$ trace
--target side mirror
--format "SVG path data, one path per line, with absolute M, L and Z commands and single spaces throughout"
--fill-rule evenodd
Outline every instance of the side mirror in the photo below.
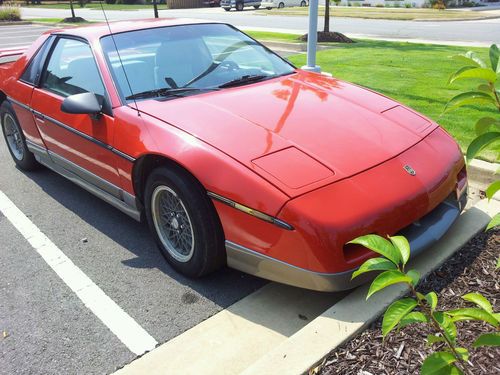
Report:
M 84 93 L 72 95 L 66 98 L 61 105 L 61 111 L 66 113 L 75 114 L 81 114 L 98 115 L 101 113 L 102 107 L 97 98 L 95 94 L 86 92 L 88 93 Z

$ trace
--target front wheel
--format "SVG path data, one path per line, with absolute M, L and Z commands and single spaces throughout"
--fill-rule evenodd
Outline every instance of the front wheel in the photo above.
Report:
M 279 10 L 280 9 L 284 8 L 285 4 L 282 2 L 280 2 L 278 6 Z
M 305 7 L 307 5 L 306 2 L 307 1 L 301 1 L 300 6 L 301 7 Z
M 259 9 L 260 7 L 260 5 L 255 5 L 253 6 L 255 9 Z
M 37 169 L 40 165 L 36 160 L 34 154 L 30 152 L 27 147 L 25 137 L 12 106 L 8 101 L 4 101 L 0 107 L 0 121 L 5 140 L 7 144 L 10 153 L 15 163 L 20 169 L 28 171 Z
M 190 277 L 200 277 L 210 273 L 224 265 L 225 261 L 224 237 L 221 225 L 213 204 L 199 182 L 186 172 L 177 167 L 159 167 L 153 171 L 147 179 L 145 193 L 145 205 L 148 224 L 161 253 L 174 268 L 183 274 Z
M 244 7 L 244 4 L 241 2 L 240 2 L 236 4 L 236 10 L 238 11 L 242 11 Z
M 230 11 L 231 8 L 226 8 L 228 7 L 222 9 L 226 10 L 224 11 Z

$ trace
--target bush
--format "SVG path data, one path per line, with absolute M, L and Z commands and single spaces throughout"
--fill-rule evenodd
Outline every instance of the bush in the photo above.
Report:
M 20 21 L 21 19 L 21 14 L 19 8 L 20 7 L 7 5 L 8 6 L 0 6 L 0 22 L 3 21 Z
M 116 0 L 105 0 L 105 3 L 108 4 L 116 4 Z
M 404 4 L 405 8 L 412 8 L 412 4 L 407 2 Z

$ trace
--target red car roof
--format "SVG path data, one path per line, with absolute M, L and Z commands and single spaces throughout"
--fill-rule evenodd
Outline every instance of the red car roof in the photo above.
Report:
M 67 34 L 82 37 L 90 41 L 96 40 L 102 37 L 110 34 L 110 27 L 113 34 L 130 31 L 137 30 L 170 26 L 209 23 L 217 23 L 217 22 L 183 18 L 161 18 L 157 19 L 153 18 L 149 19 L 134 20 L 110 22 L 109 26 L 105 23 L 99 23 L 87 26 L 53 30 L 46 32 L 50 34 Z

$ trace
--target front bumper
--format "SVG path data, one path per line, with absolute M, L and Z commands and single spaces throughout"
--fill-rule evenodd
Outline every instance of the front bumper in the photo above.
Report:
M 335 273 L 322 273 L 304 269 L 270 257 L 237 244 L 226 240 L 226 249 L 228 266 L 250 274 L 274 281 L 294 286 L 313 290 L 329 292 L 351 289 L 368 281 L 376 275 L 375 273 L 364 274 L 351 281 L 352 274 L 358 267 L 347 271 Z M 465 188 L 458 198 L 453 194 L 422 218 L 399 231 L 398 234 L 406 237 L 410 244 L 412 258 L 436 242 L 444 235 L 459 216 L 467 202 L 467 192 Z

